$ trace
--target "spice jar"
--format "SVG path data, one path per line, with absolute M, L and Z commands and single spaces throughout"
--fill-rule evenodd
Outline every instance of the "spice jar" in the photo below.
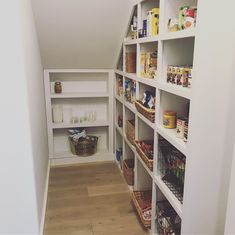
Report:
M 62 93 L 62 87 L 61 82 L 57 81 L 56 81 L 54 85 L 54 92 L 57 93 Z
M 176 112 L 172 111 L 164 111 L 163 116 L 163 126 L 168 129 L 172 129 L 176 128 Z

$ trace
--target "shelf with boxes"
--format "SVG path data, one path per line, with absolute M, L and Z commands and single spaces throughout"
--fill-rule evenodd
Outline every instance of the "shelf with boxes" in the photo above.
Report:
M 113 142 L 111 138 L 113 131 L 113 114 L 112 110 L 113 90 L 112 92 L 113 82 L 113 72 L 109 70 L 55 70 L 45 70 L 44 75 L 47 115 L 49 151 L 49 156 L 51 160 L 51 164 L 61 164 L 112 160 L 113 156 L 112 151 Z M 90 157 L 83 158 L 85 155 Z M 83 153 L 81 150 L 83 147 Z

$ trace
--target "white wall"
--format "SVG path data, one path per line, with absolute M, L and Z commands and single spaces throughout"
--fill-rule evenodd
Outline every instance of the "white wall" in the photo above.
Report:
M 189 158 L 187 159 L 186 182 L 184 202 L 184 209 L 182 231 L 183 234 L 223 234 L 224 230 L 226 215 L 226 209 L 229 184 L 232 156 L 234 133 L 234 117 L 233 113 L 234 105 L 231 101 L 234 90 L 233 79 L 234 81 L 235 36 L 235 32 L 232 26 L 234 11 L 235 1 L 226 1 L 226 11 L 221 11 L 221 1 L 208 0 L 206 1 L 198 1 L 199 6 L 197 28 L 194 71 L 192 100 L 189 136 Z M 218 19 L 215 24 L 214 19 Z
M 0 26 L 1 30 L 0 47 L 1 80 L 0 105 L 1 109 L 0 122 L 1 127 L 0 138 L 1 142 L 0 149 L 0 183 L 1 187 L 0 214 L 0 234 L 38 234 L 40 227 L 42 211 L 42 205 L 45 187 L 48 156 L 46 134 L 45 118 L 42 69 L 33 20 L 30 0 L 5 0 L 1 2 L 0 15 Z
M 91 1 L 83 0 L 32 0 L 36 19 L 36 24 L 38 33 L 44 68 L 104 68 L 115 68 L 117 58 L 126 29 L 132 7 L 132 0 L 97 0 Z
M 229 235 L 230 234 L 235 234 L 235 222 L 234 224 L 235 218 L 235 181 L 235 142 L 234 144 L 233 161 L 232 165 L 232 169 L 230 181 L 230 186 L 228 202 L 227 207 L 226 223 L 225 230 L 225 234 Z

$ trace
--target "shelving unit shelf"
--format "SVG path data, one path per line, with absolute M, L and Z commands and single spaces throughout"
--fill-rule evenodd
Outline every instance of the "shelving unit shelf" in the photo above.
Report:
M 49 154 L 51 165 L 55 165 L 79 163 L 84 163 L 100 161 L 114 161 L 113 150 L 113 79 L 113 70 L 87 70 L 75 69 L 71 70 L 67 69 L 51 69 L 44 71 L 44 78 L 46 103 L 49 150 Z M 99 137 L 97 151 L 95 154 L 87 157 L 76 156 L 71 153 L 68 137 L 68 129 L 73 129 L 75 128 L 81 128 L 85 129 L 88 135 L 94 135 Z M 59 105 L 62 110 L 63 118 L 58 122 L 54 122 L 53 113 L 53 108 Z M 62 89 L 62 93 L 55 93 L 54 86 L 57 81 L 61 83 Z M 70 117 L 65 118 L 65 109 L 69 110 Z M 89 119 L 85 116 L 93 112 L 93 119 Z M 77 121 L 72 122 L 72 117 Z
M 159 147 L 158 140 L 163 137 L 170 144 L 186 157 L 186 167 L 188 158 L 188 150 L 187 135 L 190 139 L 190 109 L 192 98 L 193 80 L 196 79 L 193 70 L 195 39 L 197 35 L 196 27 L 193 27 L 175 32 L 170 32 L 167 25 L 170 18 L 174 19 L 178 17 L 180 7 L 185 6 L 198 7 L 197 0 L 136 0 L 132 11 L 137 19 L 137 37 L 133 30 L 133 26 L 128 25 L 126 36 L 123 41 L 119 60 L 116 71 L 114 70 L 115 76 L 121 76 L 123 80 L 123 93 L 127 92 L 126 87 L 126 81 L 130 80 L 134 81 L 136 85 L 135 96 L 136 100 L 142 100 L 144 91 L 150 91 L 155 93 L 155 123 L 151 122 L 143 115 L 138 112 L 134 104 L 126 101 L 125 97 L 121 97 L 115 92 L 115 104 L 118 103 L 122 106 L 122 118 L 124 121 L 128 119 L 130 114 L 135 121 L 135 140 L 145 140 L 152 139 L 154 144 L 153 149 L 153 158 L 154 166 L 152 171 L 148 168 L 133 146 L 128 140 L 125 133 L 127 128 L 123 124 L 122 133 L 117 126 L 115 133 L 115 150 L 120 147 L 120 142 L 122 149 L 122 155 L 125 156 L 125 145 L 127 144 L 133 152 L 135 157 L 135 182 L 133 188 L 135 190 L 152 190 L 152 220 L 150 234 L 158 234 L 158 225 L 156 221 L 156 202 L 163 199 L 167 200 L 183 222 L 184 206 L 177 198 L 163 181 L 158 169 Z M 176 128 L 172 129 L 164 128 L 163 119 L 164 112 L 169 110 L 177 113 L 177 118 L 186 118 L 183 120 L 188 120 L 188 132 L 185 139 L 178 135 Z M 149 12 L 154 8 L 160 8 L 160 12 L 158 24 L 158 34 L 145 37 L 139 37 L 139 32 L 143 27 L 143 20 L 147 19 Z M 153 53 L 157 53 L 157 65 L 154 73 L 150 70 L 152 78 L 145 78 L 143 75 L 143 68 L 147 75 L 147 69 L 149 69 L 147 62 L 151 62 L 151 66 L 155 67 Z M 169 65 L 178 70 L 178 73 L 168 74 Z M 130 24 L 135 24 L 132 13 Z M 175 76 L 173 80 L 169 80 L 168 76 Z M 135 53 L 136 55 L 135 59 L 129 60 Z M 135 60 L 135 67 L 131 66 Z M 128 72 L 136 67 L 131 73 Z M 120 60 L 123 64 L 120 67 Z M 180 70 L 182 77 L 180 77 Z M 117 87 L 113 89 L 116 91 Z

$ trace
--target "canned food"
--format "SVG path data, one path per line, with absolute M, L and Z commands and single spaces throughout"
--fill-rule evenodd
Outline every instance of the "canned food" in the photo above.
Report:
M 176 128 L 176 112 L 172 111 L 164 111 L 163 116 L 163 126 L 168 129 L 172 129 Z

